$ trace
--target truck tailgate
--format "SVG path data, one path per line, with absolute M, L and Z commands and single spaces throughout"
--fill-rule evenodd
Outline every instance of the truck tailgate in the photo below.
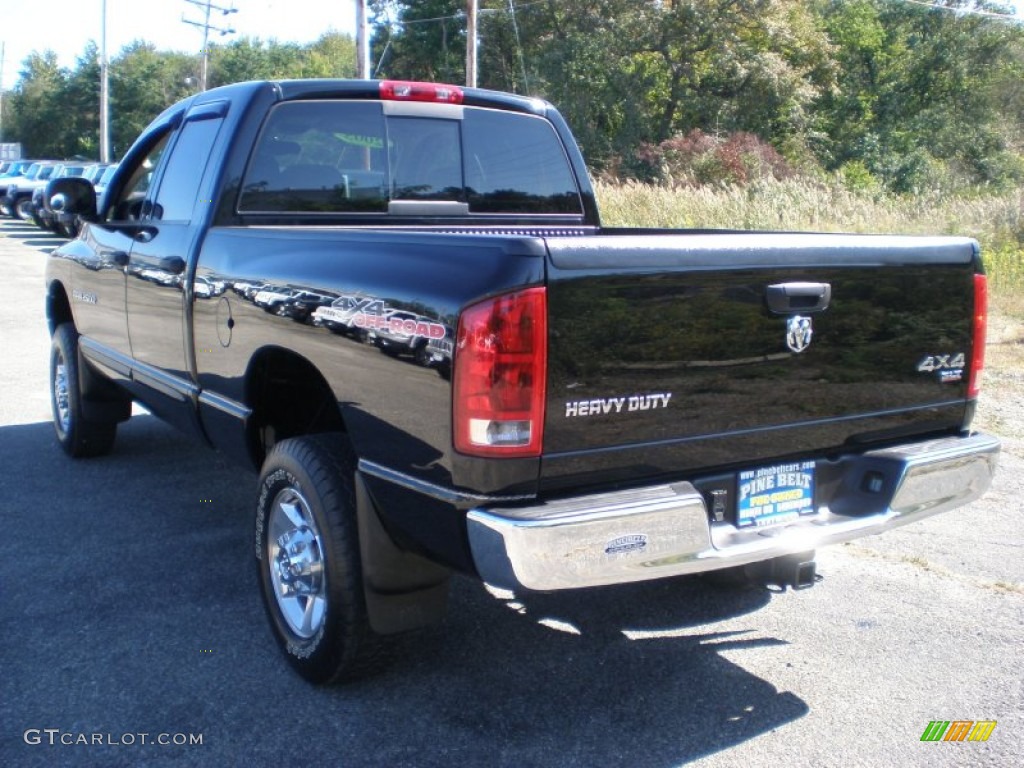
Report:
M 542 483 L 545 490 L 567 485 L 615 483 L 659 475 L 690 476 L 709 470 L 800 457 L 825 457 L 834 452 L 920 435 L 958 432 L 967 415 L 975 272 L 980 269 L 977 244 L 971 239 L 756 233 L 631 234 L 549 239 L 549 352 Z

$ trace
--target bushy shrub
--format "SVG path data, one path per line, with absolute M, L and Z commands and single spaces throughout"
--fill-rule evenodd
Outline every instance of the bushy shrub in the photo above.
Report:
M 852 160 L 845 163 L 839 168 L 838 175 L 844 187 L 849 191 L 871 194 L 879 193 L 882 189 L 882 183 L 871 172 L 861 160 Z
M 642 173 L 648 180 L 686 186 L 707 185 L 734 185 L 743 186 L 765 178 L 780 180 L 793 177 L 794 171 L 774 147 L 753 134 L 740 132 L 721 137 L 710 135 L 697 128 L 684 135 L 678 135 L 657 144 L 643 143 L 637 151 L 636 157 Z

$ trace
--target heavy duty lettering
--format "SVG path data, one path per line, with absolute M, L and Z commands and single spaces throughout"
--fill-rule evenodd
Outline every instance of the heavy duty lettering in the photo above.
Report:
M 654 393 L 656 394 L 626 396 L 607 398 L 598 398 L 589 400 L 567 401 L 566 406 L 565 417 L 583 417 L 667 408 L 673 393 Z

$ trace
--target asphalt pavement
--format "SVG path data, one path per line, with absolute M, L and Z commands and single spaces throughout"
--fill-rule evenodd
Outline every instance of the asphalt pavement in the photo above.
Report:
M 111 456 L 74 462 L 60 452 L 50 422 L 43 276 L 46 253 L 63 242 L 25 223 L 0 220 L 0 656 L 0 763 L 6 766 L 230 765 L 375 766 L 724 766 L 1012 766 L 1024 757 L 1024 452 L 1019 440 L 1007 446 L 995 484 L 985 500 L 879 537 L 819 551 L 820 584 L 803 591 L 729 591 L 694 577 L 575 593 L 525 596 L 494 592 L 467 578 L 454 579 L 448 616 L 442 627 L 400 638 L 394 664 L 378 676 L 345 687 L 313 688 L 293 674 L 275 647 L 260 604 L 250 542 L 256 478 L 140 410 L 121 429 Z M 924 742 L 921 737 L 932 721 L 996 721 L 986 742 Z

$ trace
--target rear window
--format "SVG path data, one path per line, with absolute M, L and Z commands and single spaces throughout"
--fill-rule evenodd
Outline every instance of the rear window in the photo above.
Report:
M 449 201 L 465 204 L 472 214 L 581 214 L 583 209 L 575 180 L 557 134 L 546 120 L 531 115 L 468 107 L 462 111 L 462 119 L 385 115 L 381 103 L 342 101 L 287 102 L 274 107 L 264 125 L 247 169 L 239 204 L 240 212 L 387 213 L 390 201 Z

